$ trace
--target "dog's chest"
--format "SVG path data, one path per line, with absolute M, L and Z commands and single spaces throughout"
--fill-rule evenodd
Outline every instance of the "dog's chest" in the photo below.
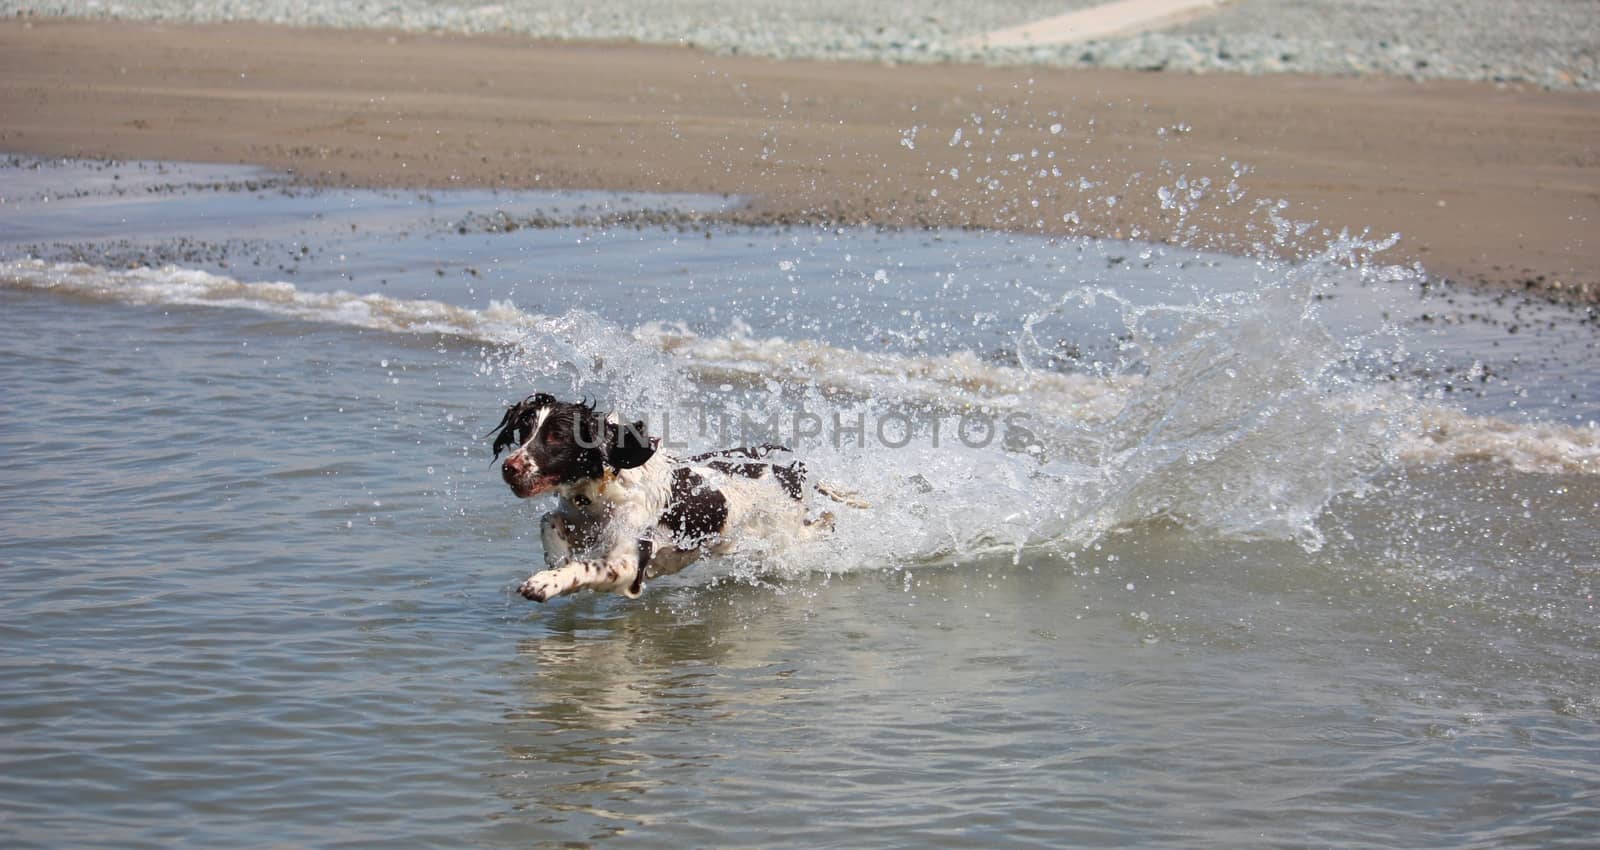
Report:
M 604 478 L 585 481 L 563 488 L 558 510 L 571 532 L 574 544 L 580 548 L 588 548 L 602 542 L 621 525 L 651 526 L 667 508 L 670 497 L 670 467 L 653 462 L 640 469 L 608 474 Z

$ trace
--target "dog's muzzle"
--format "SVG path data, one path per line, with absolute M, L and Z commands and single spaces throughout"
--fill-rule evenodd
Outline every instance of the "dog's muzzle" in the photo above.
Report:
M 528 498 L 539 495 L 552 489 L 557 484 L 557 476 L 551 475 L 536 476 L 526 456 L 520 453 L 515 453 L 502 463 L 502 478 L 519 498 Z

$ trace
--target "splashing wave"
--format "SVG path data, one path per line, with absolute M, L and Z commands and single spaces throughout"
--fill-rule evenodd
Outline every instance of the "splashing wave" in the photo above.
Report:
M 1600 475 L 1600 434 L 1594 429 L 1486 418 L 1416 401 L 1376 382 L 1338 373 L 1344 348 L 1301 308 L 1290 287 L 1270 289 L 1218 311 L 1185 311 L 1174 332 L 1144 346 L 1140 371 L 1103 376 L 991 363 L 970 352 L 925 356 L 847 350 L 817 341 L 754 337 L 744 330 L 714 337 L 658 322 L 627 331 L 586 312 L 546 317 L 497 301 L 482 309 L 373 294 L 305 292 L 288 283 L 251 283 L 183 268 L 110 270 L 89 265 L 20 261 L 0 264 L 0 285 L 127 303 L 200 305 L 254 310 L 297 319 L 393 332 L 450 334 L 497 347 L 491 370 L 515 393 L 536 381 L 575 393 L 601 390 L 620 408 L 668 409 L 687 387 L 711 384 L 783 389 L 816 408 L 847 417 L 900 410 L 1025 412 L 1038 445 L 974 448 L 949 439 L 942 446 L 919 442 L 885 453 L 847 442 L 805 447 L 817 467 L 885 508 L 862 538 L 883 552 L 854 551 L 852 560 L 909 559 L 1048 543 L 1085 544 L 1118 527 L 1157 519 L 1230 537 L 1291 539 L 1313 549 L 1321 543 L 1315 520 L 1338 495 L 1362 490 L 1377 472 L 1397 465 L 1490 462 L 1530 473 Z M 892 530 L 882 528 L 883 513 L 894 516 Z

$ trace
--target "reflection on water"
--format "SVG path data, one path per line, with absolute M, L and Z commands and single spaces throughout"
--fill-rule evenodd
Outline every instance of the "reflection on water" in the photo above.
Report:
M 1579 800 L 1598 774 L 1591 766 L 1558 775 L 1544 769 L 1549 752 L 1592 747 L 1593 724 L 1549 711 L 1535 681 L 1513 684 L 1498 671 L 1461 668 L 1479 648 L 1446 645 L 1492 625 L 1493 614 L 1465 615 L 1440 602 L 1419 619 L 1393 588 L 1378 592 L 1294 547 L 1211 547 L 1153 529 L 1149 534 L 1064 563 L 989 563 L 762 587 L 737 582 L 672 591 L 646 606 L 582 600 L 539 619 L 540 635 L 523 641 L 511 666 L 519 701 L 497 735 L 516 768 L 494 777 L 495 790 L 527 818 L 495 826 L 498 838 L 564 835 L 646 845 L 663 833 L 706 844 L 775 843 L 798 847 L 850 833 L 852 845 L 894 847 L 1136 842 L 1183 846 L 1199 835 L 1295 843 L 1311 824 L 1332 839 L 1382 844 L 1398 833 L 1425 846 L 1451 846 L 1465 836 L 1507 828 L 1515 840 L 1580 842 L 1591 818 L 1575 807 L 1526 827 L 1518 813 L 1530 800 Z M 1433 653 L 1411 646 L 1429 630 L 1442 642 Z M 1484 787 L 1506 787 L 1490 804 L 1470 802 Z M 1181 817 L 1147 817 L 1181 799 Z
M 497 778 L 497 789 L 517 810 L 556 811 L 571 819 L 593 820 L 593 829 L 603 831 L 650 825 L 662 816 L 638 805 L 644 794 L 657 799 L 697 787 L 707 765 L 727 756 L 706 745 L 731 713 L 774 708 L 795 695 L 783 685 L 791 672 L 775 668 L 787 648 L 763 631 L 736 622 L 740 596 L 760 606 L 764 593 L 753 588 L 729 587 L 716 591 L 728 603 L 699 614 L 699 602 L 684 598 L 631 607 L 625 611 L 596 611 L 603 604 L 569 605 L 543 621 L 543 636 L 521 640 L 510 674 L 524 703 L 506 713 L 503 748 L 518 767 L 511 775 Z M 750 668 L 764 671 L 731 689 L 727 680 Z M 737 693 L 737 709 L 727 701 Z

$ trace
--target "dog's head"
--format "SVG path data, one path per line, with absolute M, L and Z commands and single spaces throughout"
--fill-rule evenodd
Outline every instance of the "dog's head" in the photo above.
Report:
M 600 415 L 592 404 L 559 401 L 546 393 L 537 393 L 508 408 L 498 426 L 491 433 L 495 458 L 508 448 L 512 452 L 502 464 L 502 477 L 519 498 L 534 497 L 556 488 L 601 479 L 608 470 L 630 469 L 646 463 L 655 452 L 652 440 L 646 435 L 643 421 L 620 427 L 613 418 Z

